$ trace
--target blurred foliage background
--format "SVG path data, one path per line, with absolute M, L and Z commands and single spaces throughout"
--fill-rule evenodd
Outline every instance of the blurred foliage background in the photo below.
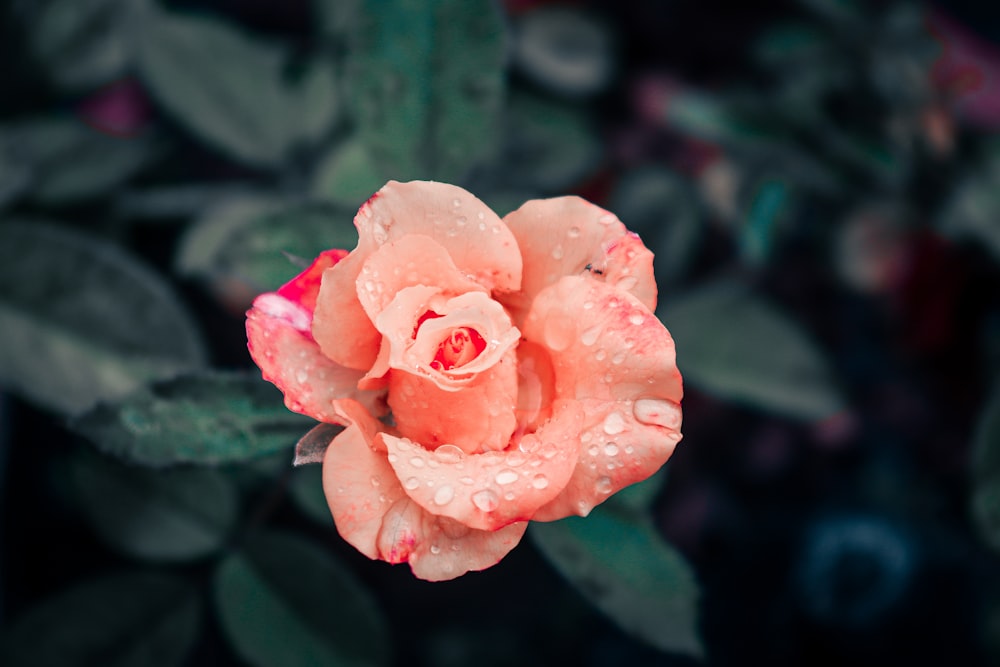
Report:
M 758 665 L 984 665 L 1000 663 L 1000 89 L 1000 9 L 969 1 L 935 5 L 879 0 L 690 1 L 382 0 L 7 0 L 0 5 L 0 581 L 0 656 L 4 665 Z M 530 527 L 527 540 L 495 568 L 436 585 L 414 580 L 407 568 L 369 561 L 341 541 L 325 508 L 317 467 L 290 468 L 292 447 L 311 422 L 285 411 L 278 392 L 260 380 L 246 352 L 242 315 L 255 294 L 276 288 L 322 249 L 354 246 L 352 214 L 385 180 L 436 179 L 463 185 L 503 215 L 530 198 L 577 193 L 616 212 L 655 251 L 661 318 L 674 335 L 686 384 L 684 440 L 664 471 L 581 518 Z

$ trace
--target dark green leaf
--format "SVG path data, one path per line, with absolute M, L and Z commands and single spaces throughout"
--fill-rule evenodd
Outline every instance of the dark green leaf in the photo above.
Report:
M 73 89 L 91 88 L 110 81 L 123 73 L 131 57 L 131 45 L 127 29 L 127 22 L 130 0 L 42 0 L 30 3 L 20 3 L 24 11 L 23 20 L 31 49 L 56 84 Z
M 229 285 L 240 284 L 254 294 L 274 289 L 298 274 L 302 268 L 289 261 L 290 256 L 309 261 L 325 250 L 332 248 L 352 249 L 357 243 L 357 233 L 353 225 L 354 211 L 323 203 L 287 203 L 271 198 L 257 196 L 230 199 L 213 208 L 193 226 L 182 242 L 177 261 L 178 269 L 183 274 Z
M 40 223 L 0 222 L 0 381 L 43 406 L 68 413 L 78 413 L 99 400 L 117 399 L 150 380 L 168 377 L 204 365 L 204 351 L 198 330 L 168 285 L 152 271 L 113 245 L 58 227 Z
M 244 552 L 234 554 L 221 563 L 214 578 L 213 593 L 222 626 L 238 654 L 254 667 L 291 667 L 319 665 L 340 666 L 374 666 L 387 664 L 389 658 L 385 624 L 372 598 L 330 554 L 310 542 L 295 536 L 276 533 L 262 533 L 249 540 Z
M 745 402 L 767 410 L 801 419 L 819 419 L 828 417 L 845 407 L 823 354 L 792 320 L 739 284 L 724 281 L 708 285 L 664 303 L 658 313 L 676 341 L 678 365 L 687 383 L 720 397 Z
M 93 441 L 101 451 L 151 467 L 181 463 L 214 464 L 247 460 L 288 448 L 290 462 L 292 445 L 315 421 L 286 409 L 277 390 L 257 376 L 232 373 L 205 373 L 180 377 L 145 387 L 116 403 L 99 405 L 75 421 L 72 427 Z
M 360 47 L 352 53 L 351 98 L 360 139 L 386 177 L 404 181 L 417 178 L 459 182 L 471 168 L 492 154 L 505 83 L 503 68 L 505 59 L 504 24 L 496 3 L 485 0 L 368 0 L 365 6 L 370 25 L 361 31 Z
M 9 667 L 91 667 L 169 667 L 182 664 L 197 636 L 201 621 L 201 603 L 196 590 L 183 579 L 170 575 L 147 572 L 114 574 L 95 579 L 42 601 L 18 618 L 6 634 L 0 661 Z
M 977 168 L 960 181 L 943 209 L 938 224 L 944 234 L 961 239 L 969 239 L 982 243 L 993 255 L 996 260 L 1000 261 L 1000 142 L 995 142 L 993 148 L 996 155 Z
M 541 551 L 581 594 L 629 633 L 663 650 L 701 655 L 702 647 L 696 631 L 698 588 L 690 568 L 681 555 L 664 542 L 651 526 L 637 514 L 605 503 L 585 518 L 573 517 L 550 523 L 532 523 L 529 532 Z
M 6 164 L 19 165 L 26 182 L 22 188 L 32 200 L 49 204 L 62 204 L 90 198 L 102 194 L 126 181 L 159 155 L 158 144 L 152 135 L 146 134 L 127 137 L 114 136 L 94 130 L 77 118 L 68 116 L 46 118 L 9 124 L 0 127 L 0 161 Z
M 229 538 L 238 516 L 238 500 L 235 487 L 221 472 L 207 468 L 177 468 L 157 470 L 124 465 L 102 456 L 79 456 L 74 463 L 73 476 L 81 508 L 97 532 L 108 544 L 132 557 L 158 561 L 188 560 L 207 556 L 219 550 Z
M 311 192 L 314 197 L 350 208 L 357 209 L 387 181 L 369 154 L 368 150 L 362 142 L 356 139 L 351 139 L 334 147 L 320 162 L 313 176 Z
M 972 483 L 971 508 L 973 519 L 980 533 L 988 544 L 995 550 L 1000 551 L 1000 391 L 995 391 L 993 395 L 986 403 L 981 411 L 973 442 L 972 461 L 973 478 Z
M 278 167 L 288 158 L 290 150 L 298 144 L 316 141 L 331 125 L 335 118 L 337 102 L 335 74 L 329 65 L 318 61 L 310 64 L 296 82 L 286 78 L 290 55 L 284 47 L 243 33 L 234 26 L 206 16 L 184 15 L 149 8 L 138 17 L 138 71 L 151 92 L 163 106 L 203 140 L 238 160 L 257 167 Z
M 253 192 L 259 190 L 259 186 L 239 182 L 219 183 L 195 183 L 153 187 L 141 189 L 131 189 L 122 193 L 115 199 L 115 214 L 127 219 L 145 222 L 175 222 L 189 219 L 220 203 L 244 197 L 249 198 Z M 257 195 L 266 201 L 267 196 Z
M 515 187 L 563 194 L 566 189 L 572 187 L 596 170 L 602 157 L 602 147 L 597 134 L 578 108 L 554 103 L 528 95 L 512 96 L 506 112 L 504 135 L 504 177 Z

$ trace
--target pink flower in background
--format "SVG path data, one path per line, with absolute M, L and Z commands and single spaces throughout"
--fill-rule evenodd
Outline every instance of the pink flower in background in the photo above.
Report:
M 671 336 L 654 315 L 656 292 L 650 250 L 612 214 L 575 196 L 531 201 L 502 219 L 464 189 L 434 182 L 389 183 L 365 204 L 354 219 L 360 238 L 354 251 L 328 250 L 299 276 L 276 292 L 259 295 L 247 317 L 249 348 L 264 377 L 282 389 L 289 409 L 346 427 L 330 444 L 323 459 L 323 488 L 339 533 L 365 555 L 393 563 L 408 562 L 418 577 L 439 581 L 494 565 L 519 542 L 529 520 L 549 521 L 589 511 L 621 488 L 648 478 L 664 464 L 680 439 L 682 385 Z

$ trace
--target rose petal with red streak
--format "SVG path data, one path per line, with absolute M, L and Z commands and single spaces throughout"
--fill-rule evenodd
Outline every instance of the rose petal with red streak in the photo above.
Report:
M 593 278 L 618 287 L 633 294 L 650 310 L 655 310 L 657 290 L 653 273 L 653 256 L 634 233 L 629 232 L 615 215 L 579 197 L 569 196 L 527 202 L 504 218 L 520 247 L 524 263 L 521 292 L 500 298 L 515 312 L 515 320 L 520 322 L 535 296 L 543 289 L 565 276 L 574 276 L 589 273 Z
M 330 268 L 346 257 L 349 252 L 339 249 L 331 249 L 323 252 L 312 262 L 310 266 L 297 276 L 277 290 L 277 294 L 291 301 L 298 303 L 311 313 L 315 310 L 317 298 L 323 273 L 326 269 Z

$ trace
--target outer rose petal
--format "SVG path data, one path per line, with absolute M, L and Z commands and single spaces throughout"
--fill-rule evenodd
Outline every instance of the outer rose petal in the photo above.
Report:
M 504 221 L 511 229 L 521 250 L 524 263 L 521 292 L 502 299 L 515 314 L 515 321 L 520 322 L 534 298 L 541 290 L 565 276 L 578 275 L 588 272 L 596 279 L 615 285 L 637 297 L 650 311 L 655 310 L 657 290 L 653 273 L 653 256 L 634 233 L 628 231 L 615 215 L 579 197 L 569 196 L 542 200 L 532 200 L 505 216 Z
M 359 231 L 359 250 L 368 244 L 371 249 L 410 234 L 419 234 L 431 237 L 447 250 L 458 269 L 489 290 L 516 291 L 521 285 L 522 258 L 513 235 L 496 214 L 472 194 L 457 186 L 437 182 L 419 181 L 404 183 L 390 181 L 363 206 L 354 221 Z
M 518 543 L 526 528 L 525 523 L 515 524 L 494 532 L 475 530 L 446 518 L 429 514 L 407 498 L 384 454 L 372 449 L 361 426 L 352 424 L 328 446 L 323 465 L 324 491 L 338 531 L 346 541 L 370 558 L 386 560 L 391 563 L 409 562 L 415 575 L 431 581 L 450 579 L 471 571 L 484 569 L 497 563 Z
M 587 277 L 566 277 L 537 296 L 524 324 L 526 337 L 543 344 L 552 352 L 556 400 L 576 400 L 588 416 L 576 426 L 581 449 L 575 472 L 563 493 L 532 517 L 538 520 L 553 520 L 575 513 L 584 515 L 614 492 L 653 474 L 671 455 L 680 437 L 682 382 L 676 366 L 673 342 L 665 327 L 634 296 Z
M 516 413 L 518 392 L 516 350 L 509 350 L 499 362 L 480 374 L 460 391 L 456 392 L 441 389 L 431 380 L 405 372 L 394 371 L 390 373 L 388 394 L 395 423 L 402 434 L 430 449 L 446 443 L 456 445 L 468 454 L 506 448 L 517 425 Z
M 348 255 L 347 250 L 333 249 L 322 252 L 307 269 L 277 290 L 277 294 L 291 301 L 298 303 L 310 312 L 314 311 L 322 277 L 325 270 L 332 267 Z
M 312 333 L 324 354 L 339 364 L 353 369 L 369 369 L 377 357 L 381 338 L 357 298 L 356 282 L 368 253 L 360 254 L 356 249 L 348 257 L 324 272 L 315 309 Z
M 567 483 L 575 467 L 579 451 L 578 432 L 584 417 L 582 407 L 577 401 L 564 401 L 554 406 L 553 417 L 534 433 L 526 435 L 516 446 L 505 451 L 466 455 L 456 446 L 442 445 L 431 453 L 412 441 L 383 433 L 379 437 L 388 449 L 388 459 L 409 497 L 429 512 L 454 519 L 467 526 L 483 530 L 495 530 L 514 522 L 531 519 L 537 510 L 557 496 Z
M 356 386 L 363 373 L 336 364 L 323 355 L 308 331 L 312 316 L 306 308 L 275 293 L 259 295 L 248 313 L 246 327 L 250 354 L 262 372 L 263 377 L 277 386 L 284 395 L 286 407 L 324 422 L 342 423 L 333 406 L 336 399 L 353 398 L 360 402 L 374 415 L 385 414 L 384 391 L 362 391 Z

